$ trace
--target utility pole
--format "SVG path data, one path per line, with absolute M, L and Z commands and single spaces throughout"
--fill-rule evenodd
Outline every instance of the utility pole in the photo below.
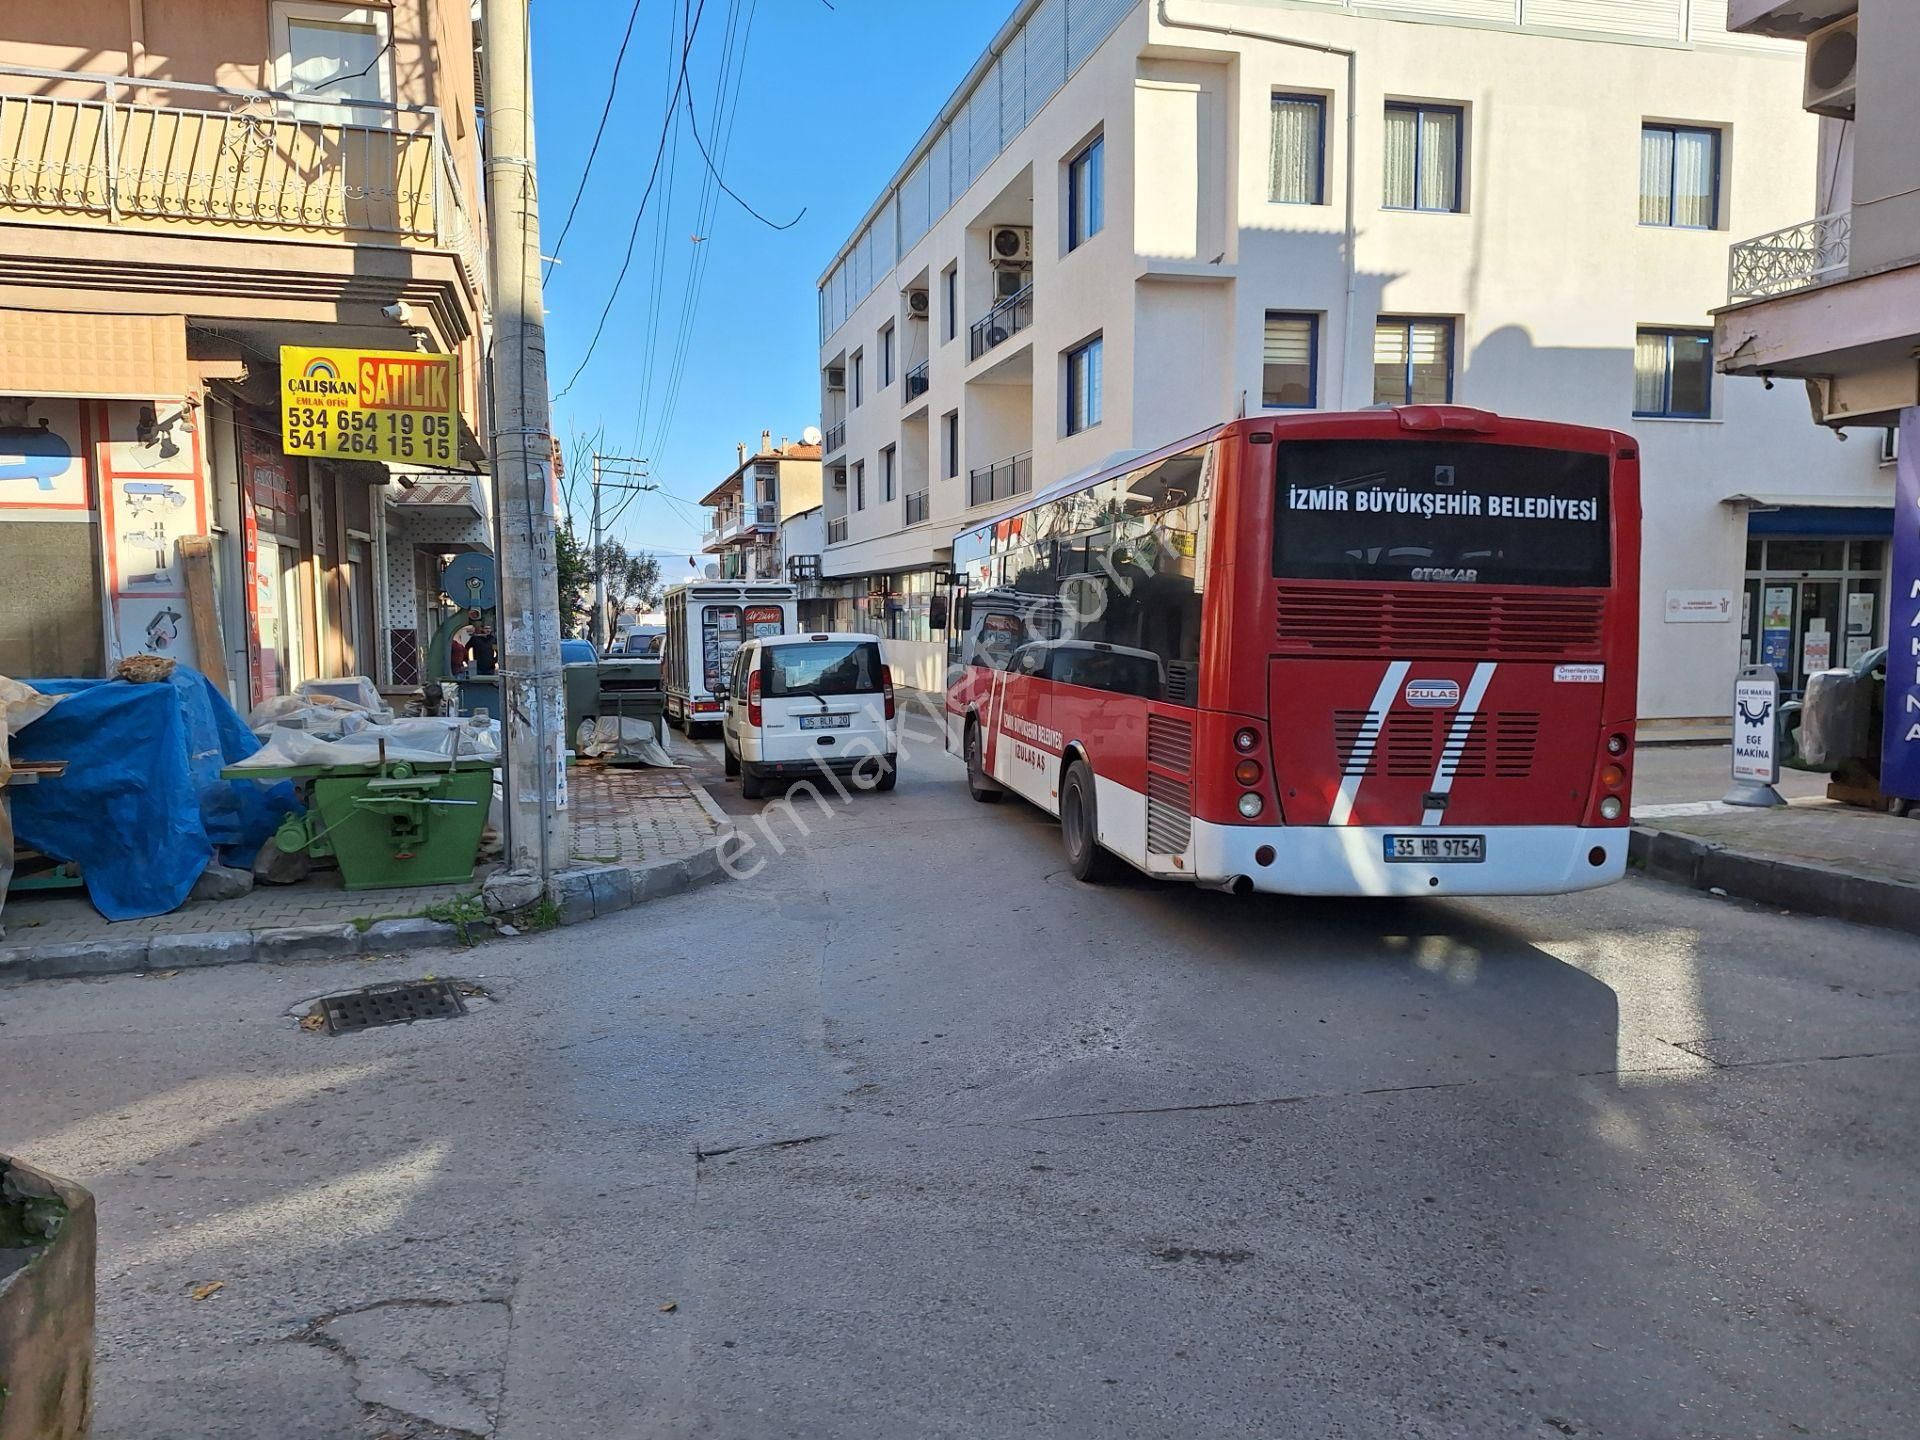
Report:
M 544 333 L 527 0 L 486 0 L 481 26 L 487 107 L 485 168 L 494 326 L 492 456 L 499 539 L 499 607 L 502 623 L 500 670 L 505 750 L 506 859 L 518 879 L 541 882 L 570 864 L 552 460 L 553 454 Z
M 603 655 L 611 639 L 610 620 L 606 612 L 605 575 L 601 554 L 601 493 L 604 473 L 628 479 L 644 479 L 647 473 L 644 469 L 609 471 L 602 469 L 606 465 L 646 466 L 646 458 L 602 454 L 596 451 L 592 455 L 590 547 L 589 553 L 594 583 L 594 602 L 588 638 Z M 657 490 L 657 484 L 622 484 L 611 487 L 627 493 Z

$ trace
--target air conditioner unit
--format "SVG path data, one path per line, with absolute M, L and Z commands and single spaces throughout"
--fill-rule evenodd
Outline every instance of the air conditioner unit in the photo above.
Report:
M 995 275 L 995 300 L 1007 300 L 1017 295 L 1029 284 L 1029 272 L 1024 269 L 1012 268 L 1000 268 Z
M 839 490 L 845 490 L 847 483 L 847 474 L 844 467 L 836 467 L 832 472 L 832 488 Z
M 1851 120 L 1855 117 L 1857 76 L 1858 18 L 1856 14 L 1814 33 L 1807 41 L 1804 95 L 1804 108 L 1811 112 L 1838 119 Z
M 926 318 L 930 310 L 929 292 L 921 289 L 906 291 L 909 315 L 915 318 Z
M 827 387 L 829 391 L 845 391 L 845 368 L 840 366 L 827 367 Z
M 993 228 L 990 238 L 990 261 L 996 266 L 1026 266 L 1032 263 L 1032 232 L 1030 227 L 1002 226 Z

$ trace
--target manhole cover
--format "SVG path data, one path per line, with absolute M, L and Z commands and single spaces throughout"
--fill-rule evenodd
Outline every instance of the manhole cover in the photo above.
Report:
M 368 1028 L 411 1023 L 419 1020 L 455 1017 L 465 1013 L 465 1005 L 451 981 L 440 980 L 373 986 L 339 995 L 325 997 L 320 1001 L 329 1034 L 339 1034 Z

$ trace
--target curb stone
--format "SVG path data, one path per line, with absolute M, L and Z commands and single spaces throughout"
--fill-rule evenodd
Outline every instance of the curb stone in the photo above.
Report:
M 30 946 L 0 943 L 0 981 L 76 978 L 258 961 L 277 962 L 331 959 L 417 948 L 442 948 L 460 944 L 459 927 L 421 917 L 376 921 L 364 930 L 350 923 L 117 938 Z M 546 891 L 559 913 L 559 924 L 574 925 L 729 878 L 722 856 L 736 829 L 702 786 L 690 783 L 694 794 L 716 826 L 715 838 L 695 853 L 632 867 L 615 865 L 584 867 L 554 876 Z
M 1731 896 L 1801 913 L 1920 934 L 1920 885 L 1861 875 L 1811 862 L 1779 859 L 1744 852 L 1675 832 L 1635 826 L 1629 836 L 1629 861 L 1650 878 L 1704 890 L 1719 890 Z

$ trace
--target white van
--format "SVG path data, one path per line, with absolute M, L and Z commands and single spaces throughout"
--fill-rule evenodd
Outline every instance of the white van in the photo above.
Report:
M 853 633 L 784 634 L 745 642 L 733 660 L 721 724 L 725 774 L 740 778 L 745 798 L 759 798 L 777 783 L 819 776 L 823 770 L 877 790 L 890 791 L 896 786 L 899 730 L 892 679 L 876 636 Z

